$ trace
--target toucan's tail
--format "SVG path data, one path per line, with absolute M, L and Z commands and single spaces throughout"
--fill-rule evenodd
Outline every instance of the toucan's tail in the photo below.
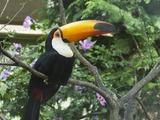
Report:
M 24 114 L 22 118 L 22 120 L 39 120 L 39 115 L 40 107 L 41 99 L 35 99 L 31 96 L 30 96 L 27 103 Z

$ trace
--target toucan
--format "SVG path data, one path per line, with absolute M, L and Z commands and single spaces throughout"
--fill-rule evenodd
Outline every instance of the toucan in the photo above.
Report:
M 33 68 L 38 71 L 48 76 L 48 78 L 47 82 L 42 79 L 34 74 L 31 74 L 28 91 L 28 101 L 25 107 L 25 111 L 22 120 L 38 120 L 39 118 L 40 104 L 47 102 L 53 95 L 57 92 L 61 85 L 66 85 L 69 78 L 71 76 L 72 70 L 74 63 L 74 54 L 70 47 L 68 43 L 73 42 L 80 40 L 82 40 L 88 37 L 97 35 L 106 34 L 114 34 L 115 32 L 115 27 L 111 24 L 107 22 L 95 20 L 81 20 L 83 21 L 78 21 L 67 24 L 61 27 L 59 27 L 52 29 L 48 36 L 46 40 L 45 47 L 45 51 L 38 59 L 35 64 Z

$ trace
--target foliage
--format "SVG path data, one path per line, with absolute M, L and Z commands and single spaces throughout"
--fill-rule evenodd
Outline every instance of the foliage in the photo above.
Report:
M 121 96 L 131 89 L 133 85 L 143 78 L 147 74 L 154 64 L 158 62 L 160 53 L 159 42 L 160 37 L 159 34 L 160 24 L 158 20 L 160 19 L 157 14 L 151 15 L 146 6 L 151 6 L 155 2 L 160 2 L 157 0 L 153 0 L 154 2 L 147 0 L 132 0 L 128 1 L 114 0 L 75 0 L 65 4 L 67 4 L 66 9 L 66 17 L 68 22 L 86 19 L 95 19 L 107 21 L 112 23 L 116 26 L 117 32 L 115 36 L 111 38 L 100 36 L 92 38 L 95 42 L 92 48 L 86 51 L 82 50 L 79 43 L 75 43 L 83 56 L 94 65 L 97 66 L 101 77 L 107 89 L 112 91 Z M 96 98 L 96 93 L 93 91 L 87 88 L 83 92 L 75 91 L 73 85 L 68 85 L 61 88 L 57 94 L 48 102 L 43 106 L 41 106 L 41 120 L 49 120 L 59 116 L 67 120 L 74 120 L 83 115 L 96 112 L 108 112 L 109 110 L 108 104 L 103 108 Z M 1 108 L 0 113 L 4 114 L 11 119 L 16 116 L 20 116 L 23 114 L 23 110 L 26 100 L 28 82 L 30 78 L 30 73 L 23 69 L 18 67 L 12 66 L 11 67 L 3 66 L 0 70 L 8 69 L 14 72 L 14 75 L 9 76 L 7 80 L 1 80 L 0 85 L 0 100 L 1 98 L 0 106 Z M 160 88 L 159 76 L 157 77 L 142 90 L 140 96 L 152 116 L 159 110 L 159 104 L 158 104 L 160 93 L 158 92 Z M 28 64 L 29 64 L 43 52 L 44 48 L 44 39 L 37 42 L 38 45 L 27 45 L 23 47 L 20 54 L 17 58 Z M 45 23 L 46 27 L 51 27 L 53 23 L 56 25 L 60 25 L 60 20 L 58 6 L 58 2 L 53 0 L 47 11 L 48 18 L 44 19 L 43 17 L 41 24 Z M 72 78 L 84 81 L 88 81 L 95 84 L 94 78 L 77 58 L 76 60 L 72 75 Z M 7 51 L 13 52 L 14 50 L 13 45 L 7 42 L 5 44 Z M 136 116 L 140 119 L 145 119 L 145 116 L 141 110 Z M 107 119 L 110 116 L 104 116 L 98 115 L 99 120 Z M 8 33 L 8 37 L 14 37 L 15 31 Z M 158 112 L 154 117 L 155 119 L 159 119 L 160 113 Z M 39 28 L 39 23 L 31 27 L 35 28 Z M 86 119 L 90 120 L 94 117 L 89 115 Z M 69 101 L 69 106 L 65 107 L 66 101 Z M 153 100 L 155 106 L 151 108 Z M 48 25 L 48 20 L 51 23 Z M 138 110 L 142 109 L 137 107 Z

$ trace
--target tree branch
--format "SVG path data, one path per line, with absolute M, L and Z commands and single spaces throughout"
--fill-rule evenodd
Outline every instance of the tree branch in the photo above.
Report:
M 107 101 L 109 105 L 110 105 L 114 104 L 112 103 L 113 101 L 110 95 L 108 94 L 100 88 L 91 83 L 83 81 L 71 79 L 69 79 L 68 83 L 76 85 L 83 86 L 89 88 L 102 95 L 106 101 Z
M 9 58 L 13 61 L 16 63 L 14 64 L 18 64 L 17 65 L 22 67 L 34 74 L 39 77 L 45 80 L 43 81 L 46 82 L 47 82 L 48 78 L 47 76 L 37 71 L 28 65 L 18 60 L 9 53 L 4 49 L 2 47 L 0 43 L 0 50 L 2 54 Z
M 63 2 L 62 0 L 58 0 L 59 7 L 60 13 L 60 17 L 62 24 L 63 25 L 67 24 L 65 17 L 65 11 L 64 7 Z
M 160 62 L 159 62 L 154 66 L 156 67 L 153 67 L 149 73 L 147 74 L 149 75 L 147 75 L 134 86 L 133 87 L 128 93 L 118 100 L 118 102 L 120 106 L 120 107 L 124 107 L 123 106 L 126 102 L 137 94 L 141 89 L 155 77 L 160 73 Z
M 108 91 L 107 91 L 106 87 L 105 87 L 99 74 L 96 66 L 94 66 L 87 60 L 83 57 L 77 49 L 74 44 L 71 43 L 70 45 L 77 58 L 81 61 L 82 64 L 88 68 L 88 69 L 93 75 L 95 79 L 98 86 L 99 87 L 103 90 L 109 93 L 110 94 L 112 93 Z
M 133 40 L 140 55 L 140 57 L 144 55 L 143 54 L 139 46 L 135 37 L 132 33 L 130 33 L 132 38 L 133 38 Z
M 131 115 L 132 109 L 133 99 L 129 99 L 127 103 L 127 106 L 124 113 L 124 120 L 130 120 L 131 119 Z

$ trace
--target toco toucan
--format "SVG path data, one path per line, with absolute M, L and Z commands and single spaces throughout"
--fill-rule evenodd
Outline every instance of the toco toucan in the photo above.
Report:
M 103 34 L 112 34 L 116 31 L 113 25 L 107 22 L 100 21 L 94 20 L 82 20 L 84 21 L 79 21 L 67 24 L 61 27 L 52 29 L 47 38 L 45 45 L 45 53 L 42 54 L 39 58 L 35 64 L 33 68 L 38 71 L 48 76 L 48 80 L 47 83 L 41 78 L 33 74 L 31 76 L 30 83 L 29 81 L 28 95 L 29 95 L 27 104 L 25 109 L 26 109 L 22 118 L 24 120 L 38 120 L 39 118 L 40 103 L 44 103 L 47 101 L 57 92 L 61 85 L 65 85 L 71 75 L 72 70 L 74 62 L 74 57 L 73 52 L 69 46 L 68 43 L 73 42 L 80 40 L 82 40 L 88 37 Z

